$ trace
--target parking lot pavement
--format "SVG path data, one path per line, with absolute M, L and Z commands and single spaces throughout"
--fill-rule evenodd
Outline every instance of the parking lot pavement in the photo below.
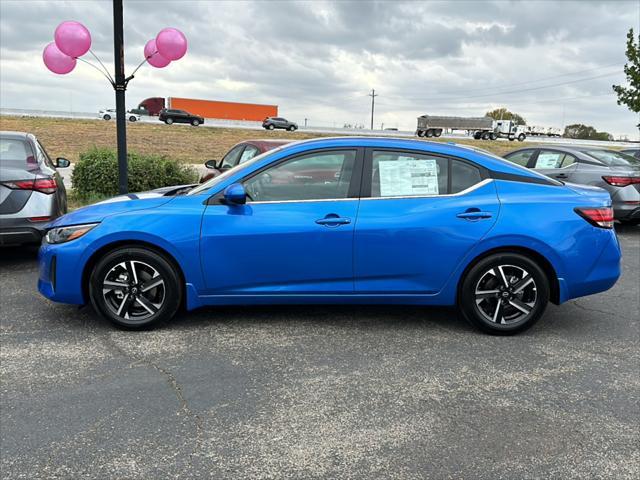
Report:
M 520 336 L 501 338 L 480 334 L 455 317 L 454 310 L 407 307 L 276 307 L 208 309 L 185 314 L 158 330 L 140 333 L 119 331 L 97 318 L 89 307 L 82 309 L 48 302 L 36 292 L 37 265 L 35 249 L 0 249 L 1 416 L 1 472 L 3 478 L 463 478 L 484 479 L 563 478 L 638 478 L 640 467 L 639 434 L 640 412 L 639 296 L 640 229 L 626 229 L 619 232 L 624 254 L 624 276 L 610 292 L 551 307 L 536 326 Z

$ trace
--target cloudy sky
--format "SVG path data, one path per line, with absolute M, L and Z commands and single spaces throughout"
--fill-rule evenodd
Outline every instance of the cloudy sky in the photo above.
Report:
M 125 60 L 129 73 L 143 57 L 143 45 L 166 25 L 183 29 L 191 44 L 186 57 L 160 71 L 147 66 L 140 70 L 127 91 L 128 108 L 151 96 L 173 96 L 277 104 L 282 115 L 302 123 L 306 117 L 311 125 L 341 126 L 345 123 L 369 125 L 371 88 L 377 90 L 375 126 L 415 128 L 415 117 L 421 114 L 479 115 L 500 105 L 522 114 L 529 123 L 560 127 L 577 121 L 619 135 L 637 138 L 637 116 L 618 104 L 610 86 L 624 81 L 625 37 L 630 26 L 640 31 L 640 1 L 406 1 L 248 1 L 124 0 Z M 63 20 L 79 20 L 91 30 L 94 52 L 112 69 L 112 13 L 110 0 L 54 1 L 0 0 L 0 107 L 91 112 L 114 105 L 112 88 L 91 68 L 80 63 L 72 73 L 63 77 L 50 73 L 41 62 L 42 48 L 52 40 L 54 28 Z

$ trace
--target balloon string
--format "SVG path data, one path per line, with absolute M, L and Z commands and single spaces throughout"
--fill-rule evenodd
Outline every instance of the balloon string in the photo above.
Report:
M 100 59 L 96 56 L 94 52 L 90 49 L 89 52 L 99 63 L 102 67 L 104 71 L 107 75 L 109 79 L 112 84 L 115 84 L 115 80 L 113 78 L 110 74 L 108 70 L 104 65 Z
M 139 69 L 146 63 L 147 63 L 148 59 L 149 58 L 157 53 L 158 52 L 153 52 L 155 53 L 149 56 L 150 57 L 145 57 L 145 58 L 134 70 L 130 76 L 132 78 Z
M 111 77 L 110 76 L 110 75 L 105 74 L 105 72 L 95 65 L 79 57 L 76 57 L 76 60 L 78 60 L 94 68 L 104 76 L 111 84 L 111 85 L 115 87 L 115 83 Z

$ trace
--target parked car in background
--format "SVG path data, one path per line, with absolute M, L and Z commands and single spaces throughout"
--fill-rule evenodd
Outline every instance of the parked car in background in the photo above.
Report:
M 612 226 L 611 197 L 601 189 L 567 185 L 491 155 L 454 145 L 391 138 L 341 137 L 296 142 L 271 151 L 173 198 L 122 196 L 75 211 L 51 223 L 40 250 L 38 290 L 48 299 L 69 304 L 92 304 L 96 312 L 120 327 L 142 330 L 172 318 L 181 306 L 191 310 L 202 306 L 329 303 L 362 304 L 457 305 L 462 315 L 479 329 L 496 334 L 512 334 L 525 330 L 542 317 L 548 302 L 559 303 L 610 289 L 620 276 L 620 247 Z M 298 177 L 294 184 L 272 181 Z M 314 175 L 299 176 L 299 172 L 318 172 Z
M 52 161 L 44 148 L 34 135 L 26 133 L 2 131 L 0 135 L 0 245 L 31 243 L 40 243 L 46 224 L 67 212 L 66 191 L 61 177 L 55 169 L 68 167 L 71 163 L 62 157 Z
M 200 183 L 204 182 L 219 175 L 221 173 L 247 161 L 258 155 L 291 142 L 293 140 L 249 140 L 237 144 L 226 153 L 221 160 L 209 160 L 204 163 L 209 171 L 201 176 Z
M 635 158 L 640 159 L 640 148 L 631 148 L 629 149 L 625 149 L 620 151 L 620 153 L 621 153 L 635 157 Z
M 294 131 L 298 129 L 298 125 L 294 122 L 288 121 L 287 119 L 280 117 L 267 117 L 263 120 L 262 127 L 268 130 L 281 129 L 285 129 L 289 131 Z
M 161 109 L 159 116 L 159 120 L 162 121 L 168 125 L 175 123 L 187 123 L 192 125 L 197 126 L 204 123 L 204 118 L 197 115 L 195 115 L 183 110 L 173 109 Z
M 98 111 L 98 117 L 108 121 L 116 118 L 116 109 L 103 109 Z M 131 122 L 135 122 L 140 120 L 140 115 L 131 111 L 127 111 L 126 116 L 127 120 Z
M 525 148 L 508 153 L 504 157 L 508 160 L 517 164 L 537 171 L 552 178 L 559 180 L 577 184 L 600 187 L 608 191 L 611 196 L 615 218 L 621 222 L 637 225 L 640 221 L 640 160 L 620 152 L 596 147 L 560 146 L 546 147 Z

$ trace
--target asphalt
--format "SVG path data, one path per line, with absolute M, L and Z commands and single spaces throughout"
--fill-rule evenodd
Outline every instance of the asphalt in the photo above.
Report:
M 37 275 L 36 249 L 16 248 L 0 250 L 0 393 L 1 475 L 2 479 L 69 478 L 105 479 L 216 478 L 310 478 L 557 479 L 634 478 L 640 477 L 640 281 L 640 228 L 626 228 L 619 231 L 624 254 L 624 275 L 611 291 L 551 307 L 536 326 L 520 336 L 501 338 L 477 333 L 450 309 L 325 306 L 209 309 L 183 314 L 157 331 L 136 333 L 117 330 L 95 316 L 91 309 L 54 304 L 39 296 L 35 287 Z

